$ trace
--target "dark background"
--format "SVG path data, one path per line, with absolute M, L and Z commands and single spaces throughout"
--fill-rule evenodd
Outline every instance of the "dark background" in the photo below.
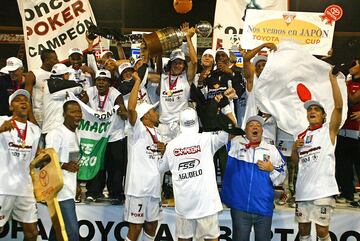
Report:
M 201 20 L 206 20 L 213 24 L 216 0 L 193 0 L 193 8 L 188 14 L 182 15 L 176 13 L 173 7 L 173 0 L 90 0 L 98 26 L 120 29 L 124 33 L 128 33 L 134 30 L 143 30 L 150 31 L 171 26 L 179 26 L 180 22 L 188 21 L 192 26 Z M 333 44 L 335 55 L 340 60 L 354 57 L 355 55 L 360 56 L 360 0 L 344 0 L 340 1 L 326 0 L 289 0 L 289 10 L 294 11 L 317 12 L 323 12 L 328 5 L 335 4 L 340 6 L 344 9 L 344 14 L 341 20 L 336 23 L 335 35 Z M 16 0 L 7 0 L 0 10 L 0 33 L 22 33 L 22 24 Z M 6 58 L 10 56 L 17 56 L 21 51 L 21 45 L 17 44 L 0 44 L 0 66 L 2 66 Z

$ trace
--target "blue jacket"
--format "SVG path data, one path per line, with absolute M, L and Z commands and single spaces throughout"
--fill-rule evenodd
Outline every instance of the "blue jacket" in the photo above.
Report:
M 286 176 L 285 167 L 286 169 L 286 164 L 285 159 L 278 149 L 274 146 L 262 141 L 258 147 L 246 149 L 243 138 L 239 136 L 233 139 L 228 145 L 228 157 L 221 194 L 222 202 L 231 208 L 233 208 L 245 212 L 266 216 L 272 216 L 273 212 L 274 190 L 273 186 L 281 184 L 284 180 Z M 257 165 L 258 160 L 270 161 L 274 167 L 274 171 L 270 172 L 260 170 Z

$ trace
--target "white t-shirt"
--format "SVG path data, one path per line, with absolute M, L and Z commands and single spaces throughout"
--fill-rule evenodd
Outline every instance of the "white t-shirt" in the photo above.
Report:
M 314 200 L 339 194 L 337 183 L 335 177 L 335 146 L 331 142 L 329 130 L 329 125 L 326 123 L 320 128 L 313 131 L 307 130 L 304 138 L 304 146 L 298 149 L 299 161 L 298 168 L 298 172 L 296 184 L 296 201 L 305 201 Z
M 188 103 L 190 96 L 190 86 L 187 80 L 186 71 L 183 71 L 183 73 L 177 76 L 171 76 L 171 80 L 174 81 L 172 90 L 170 90 L 169 83 L 169 73 L 163 73 L 161 76 L 160 99 L 160 107 L 159 111 L 160 117 L 160 122 L 166 124 L 176 121 L 178 121 L 179 117 L 179 112 L 187 107 L 188 107 Z
M 76 70 L 71 67 L 69 69 L 70 77 L 69 75 L 69 80 L 72 80 L 77 82 L 81 84 L 84 90 L 86 90 L 92 86 L 92 78 L 90 74 L 88 73 L 84 73 L 81 69 L 77 70 Z
M 121 96 L 121 94 L 116 88 L 112 87 L 109 88 L 109 91 L 107 97 L 105 96 L 100 96 L 98 95 L 98 91 L 96 86 L 95 86 L 88 88 L 86 91 L 89 98 L 89 100 L 88 105 L 93 109 L 99 111 L 107 111 L 112 110 L 115 105 L 115 101 L 120 94 Z M 118 118 L 114 118 L 113 129 L 114 130 L 111 134 L 109 141 L 110 142 L 114 142 L 124 138 L 125 121 L 123 120 L 118 116 Z M 103 104 L 104 100 L 106 102 Z
M 73 160 L 79 161 L 79 141 L 80 141 L 75 132 L 70 131 L 68 128 L 62 125 L 57 128 L 50 131 L 46 136 L 46 148 L 54 148 L 58 155 L 60 163 L 67 163 Z M 66 170 L 62 169 L 62 173 L 64 182 L 63 188 L 61 189 L 57 196 L 59 201 L 62 201 L 75 198 L 77 185 L 77 173 L 70 172 Z
M 49 89 L 47 83 L 44 87 L 43 104 L 44 102 L 44 118 L 42 128 L 42 133 L 47 133 L 53 129 L 59 126 L 63 123 L 64 119 L 63 118 L 63 105 L 66 99 L 68 91 L 69 92 L 76 94 L 75 95 L 80 93 L 82 91 L 82 87 L 75 87 L 58 91 L 51 94 L 50 95 Z
M 46 80 L 50 78 L 51 72 L 46 71 L 41 68 L 39 68 L 32 71 L 35 77 L 35 85 L 33 86 L 32 95 L 32 103 L 33 113 L 36 120 L 38 124 L 42 127 L 43 117 L 43 98 L 44 88 L 46 84 Z
M 138 118 L 134 126 L 131 127 L 128 137 L 128 160 L 125 187 L 125 194 L 138 197 L 152 196 L 150 197 L 160 198 L 161 186 L 161 180 L 160 173 L 158 169 L 158 163 L 161 158 L 161 153 L 157 151 L 157 145 L 153 142 L 160 136 L 156 128 L 147 128 Z
M 187 219 L 196 219 L 212 215 L 222 210 L 222 206 L 217 187 L 213 157 L 215 153 L 219 148 L 227 143 L 228 139 L 228 134 L 222 131 L 212 133 L 208 132 L 190 134 L 182 133 L 174 139 L 168 143 L 162 161 L 159 162 L 159 169 L 162 171 L 170 170 L 172 174 L 172 179 L 174 191 L 176 213 L 180 216 Z
M 0 133 L 0 194 L 31 197 L 34 197 L 32 180 L 31 179 L 29 167 L 30 163 L 34 158 L 38 147 L 38 143 L 41 135 L 41 131 L 38 126 L 35 125 L 28 121 L 27 124 L 27 129 L 26 133 L 25 146 L 22 145 L 21 140 L 16 129 L 15 128 L 10 131 Z M 15 121 L 21 132 L 24 132 L 26 124 Z M 2 125 L 4 121 L 11 119 L 11 117 L 5 116 L 0 116 L 0 125 Z

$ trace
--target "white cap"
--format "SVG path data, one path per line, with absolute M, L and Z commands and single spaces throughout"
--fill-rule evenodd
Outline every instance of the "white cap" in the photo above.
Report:
M 2 72 L 5 71 L 8 73 L 10 71 L 14 71 L 18 69 L 19 68 L 23 67 L 23 64 L 21 60 L 15 57 L 11 57 L 6 60 L 6 65 L 3 69 L 2 67 Z
M 140 120 L 150 109 L 155 108 L 156 108 L 159 102 L 158 102 L 153 105 L 149 104 L 145 102 L 144 102 L 137 104 L 136 109 L 137 115 Z
M 126 63 L 122 63 L 118 68 L 118 71 L 120 75 L 121 76 L 124 70 L 128 69 L 131 68 L 129 69 L 134 69 L 132 65 L 128 62 L 124 62 Z
M 258 56 L 254 57 L 252 61 L 253 65 L 255 65 L 260 61 L 267 61 L 268 57 L 267 59 L 267 56 L 261 55 L 256 55 Z
M 193 108 L 189 107 L 179 113 L 180 117 L 179 119 L 180 125 L 180 132 L 183 133 L 198 133 L 199 131 L 199 126 L 197 113 Z
M 216 54 L 219 52 L 224 52 L 230 59 L 230 53 L 228 49 L 223 48 L 219 48 L 216 50 Z
M 9 105 L 11 105 L 11 103 L 15 97 L 17 97 L 19 95 L 23 95 L 28 98 L 29 102 L 30 100 L 30 94 L 27 90 L 23 89 L 19 89 L 17 90 L 12 94 L 9 96 Z
M 102 70 L 99 70 L 96 72 L 95 79 L 102 78 L 106 78 L 111 79 L 111 75 L 110 71 L 104 69 L 100 69 Z
M 207 54 L 212 56 L 215 62 L 215 56 L 216 54 L 214 50 L 211 49 L 207 49 L 203 52 L 202 57 Z
M 132 58 L 131 60 L 130 58 L 130 62 L 133 68 L 141 59 L 142 61 L 142 58 L 135 58 L 137 59 Z
M 103 51 L 100 56 L 100 58 L 103 58 L 105 54 L 110 53 L 112 54 L 112 57 L 114 55 L 112 51 L 106 50 L 107 51 Z
M 59 64 L 55 64 L 52 68 L 51 73 L 52 76 L 57 76 L 65 74 L 70 72 L 69 68 L 65 65 L 60 63 Z
M 68 54 L 69 52 L 69 56 L 70 56 L 75 53 L 77 53 L 81 55 L 83 55 L 83 51 L 82 53 L 81 49 L 77 48 L 73 48 L 69 49 L 69 50 Z
M 6 67 L 4 67 L 0 69 L 0 73 L 6 74 L 10 74 L 9 73 L 6 69 Z
M 307 110 L 310 106 L 315 105 L 321 107 L 324 111 L 324 107 L 319 103 L 321 102 L 314 100 L 309 100 L 304 103 L 304 108 Z
M 256 121 L 260 123 L 262 127 L 264 124 L 264 120 L 261 116 L 257 115 L 253 115 L 255 116 L 251 116 L 246 120 L 246 124 L 247 124 L 252 121 Z
M 172 61 L 176 59 L 180 59 L 185 61 L 185 56 L 184 52 L 180 49 L 176 49 L 172 51 L 170 55 L 170 61 Z

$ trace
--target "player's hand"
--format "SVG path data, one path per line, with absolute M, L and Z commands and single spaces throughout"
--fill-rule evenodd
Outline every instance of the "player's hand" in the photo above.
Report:
M 270 51 L 276 51 L 277 50 L 277 46 L 273 43 L 269 43 L 271 42 L 267 43 L 264 43 L 263 46 L 264 47 L 268 48 Z
M 293 149 L 296 150 L 304 146 L 304 139 L 297 139 L 293 145 Z
M 257 163 L 258 166 L 260 170 L 266 171 L 268 172 L 272 172 L 274 169 L 274 167 L 270 161 L 265 161 L 259 160 Z
M 122 120 L 127 120 L 128 118 L 128 112 L 123 108 L 118 108 L 117 113 L 120 117 Z
M 141 81 L 141 80 L 137 72 L 135 70 L 132 75 L 132 79 L 133 78 L 135 82 L 138 81 L 142 82 Z
M 203 86 L 204 84 L 204 79 L 208 77 L 207 76 L 210 74 L 210 70 L 204 70 L 200 73 L 198 81 L 198 86 Z
M 226 65 L 228 64 L 223 63 L 219 63 L 218 65 L 218 69 L 222 72 L 226 74 L 228 74 L 232 75 L 233 73 L 233 71 Z
M 82 91 L 79 95 L 81 101 L 86 104 L 89 102 L 89 98 L 86 91 L 82 90 Z
M 92 70 L 90 67 L 86 65 L 82 65 L 81 68 L 82 72 L 92 74 L 94 74 L 93 68 Z
M 73 160 L 67 163 L 63 163 L 62 165 L 62 169 L 67 170 L 67 171 L 75 173 L 76 172 L 79 170 L 79 166 L 77 161 L 73 161 Z
M 0 133 L 8 131 L 10 131 L 15 128 L 15 126 L 13 122 L 13 119 L 9 119 L 11 120 L 4 121 L 2 125 L 0 127 Z
M 360 111 L 356 111 L 358 112 L 353 112 L 350 117 L 351 117 L 351 120 L 360 121 Z
M 163 155 L 166 149 L 166 147 L 165 143 L 161 142 L 158 142 L 157 145 L 157 150 Z

